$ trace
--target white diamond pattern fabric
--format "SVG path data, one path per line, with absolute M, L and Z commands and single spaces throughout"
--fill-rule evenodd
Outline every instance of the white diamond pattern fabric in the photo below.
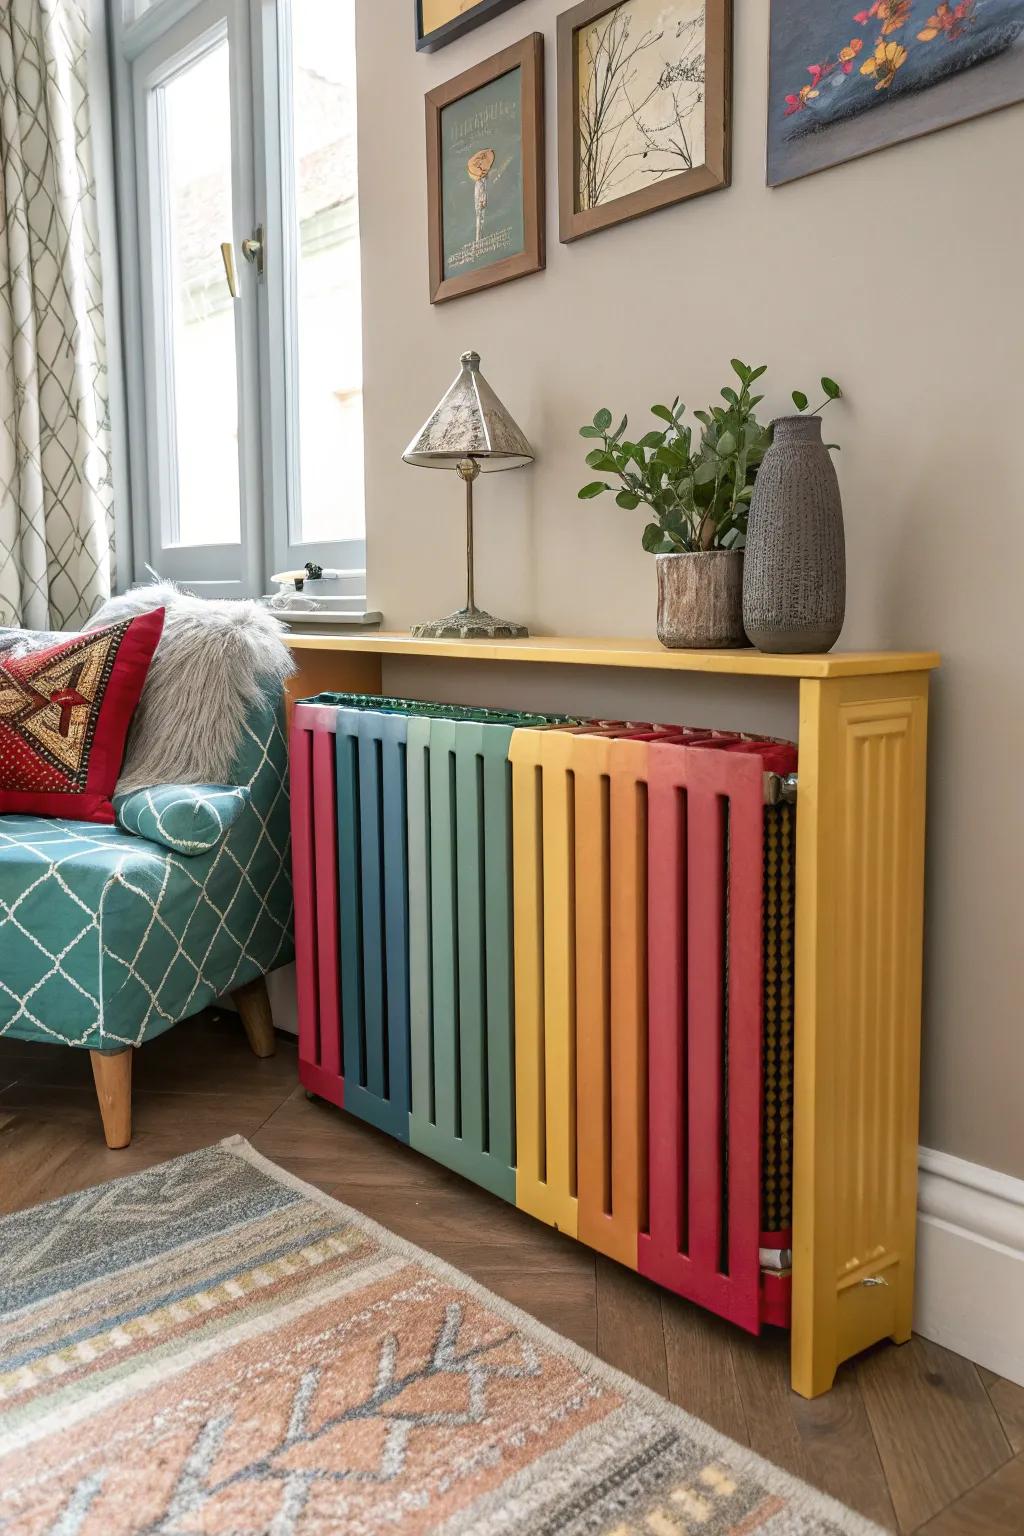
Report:
M 97 205 L 90 134 L 89 49 L 102 41 L 91 38 L 84 0 L 0 0 L 0 539 L 0 625 L 79 629 L 111 591 L 114 531 L 109 409 Z
M 139 1045 L 239 986 L 293 959 L 287 754 L 278 695 L 248 717 L 236 778 L 248 790 L 245 809 L 214 849 L 195 857 L 174 853 L 119 828 L 53 818 L 0 816 L 0 1035 L 93 1048 Z

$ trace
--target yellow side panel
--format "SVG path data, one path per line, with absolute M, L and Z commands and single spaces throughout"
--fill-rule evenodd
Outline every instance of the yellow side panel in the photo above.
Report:
M 574 1237 L 577 1233 L 576 1168 L 574 895 L 571 853 L 573 842 L 572 781 L 566 766 L 571 737 L 562 731 L 515 731 L 510 746 L 513 782 L 513 835 L 516 1013 L 517 1206 Z
M 916 1210 L 923 898 L 927 674 L 910 673 L 884 677 L 804 681 L 801 688 L 797 848 L 793 1312 L 792 1367 L 794 1389 L 809 1398 L 829 1389 L 838 1363 L 881 1339 L 907 1340 L 911 1328 Z

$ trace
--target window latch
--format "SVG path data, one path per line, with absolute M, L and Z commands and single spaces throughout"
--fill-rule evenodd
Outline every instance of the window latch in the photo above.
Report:
M 264 268 L 265 247 L 264 240 L 264 230 L 262 225 L 258 225 L 250 237 L 241 242 L 241 251 L 245 260 L 254 266 L 259 276 L 263 276 Z

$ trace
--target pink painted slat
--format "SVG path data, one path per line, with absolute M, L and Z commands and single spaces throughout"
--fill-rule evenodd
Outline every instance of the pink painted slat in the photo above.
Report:
M 317 728 L 313 733 L 312 772 L 312 798 L 318 964 L 320 1064 L 326 1073 L 341 1077 L 342 1071 L 337 844 L 336 740 L 335 733 Z
M 297 1005 L 300 1060 L 318 1066 L 320 1057 L 317 1000 L 317 971 L 312 806 L 312 732 L 306 728 L 302 708 L 295 706 L 290 734 L 290 794 L 295 927 Z

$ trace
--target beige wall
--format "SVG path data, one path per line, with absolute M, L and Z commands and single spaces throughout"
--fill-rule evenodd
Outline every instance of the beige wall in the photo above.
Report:
M 851 579 L 844 646 L 940 647 L 947 661 L 933 693 L 923 1143 L 1024 1176 L 1024 685 L 1021 638 L 1024 603 L 1024 436 L 1019 383 L 1024 366 L 1024 105 L 771 191 L 764 186 L 767 0 L 737 0 L 732 188 L 564 247 L 557 242 L 554 98 L 556 0 L 531 0 L 432 57 L 414 54 L 409 0 L 358 0 L 361 192 L 365 292 L 367 500 L 370 598 L 394 628 L 461 603 L 462 505 L 454 477 L 404 467 L 400 451 L 455 374 L 459 352 L 470 345 L 539 452 L 533 470 L 486 478 L 478 495 L 478 599 L 545 632 L 652 634 L 655 568 L 638 543 L 643 514 L 575 500 L 586 474 L 576 428 L 600 406 L 637 412 L 677 390 L 693 406 L 717 396 L 731 355 L 769 364 L 765 409 L 785 409 L 789 390 L 833 372 L 849 399 L 830 413 L 829 431 L 844 443 L 838 466 L 846 510 Z M 545 34 L 548 69 L 549 264 L 545 273 L 434 309 L 428 304 L 422 95 L 427 89 L 535 29 Z M 428 685 L 454 695 L 616 710 L 793 731 L 795 703 L 785 684 L 768 690 L 621 676 L 525 678 L 514 672 L 485 681 L 471 670 L 438 669 Z M 427 686 L 423 671 L 408 662 L 391 682 Z

